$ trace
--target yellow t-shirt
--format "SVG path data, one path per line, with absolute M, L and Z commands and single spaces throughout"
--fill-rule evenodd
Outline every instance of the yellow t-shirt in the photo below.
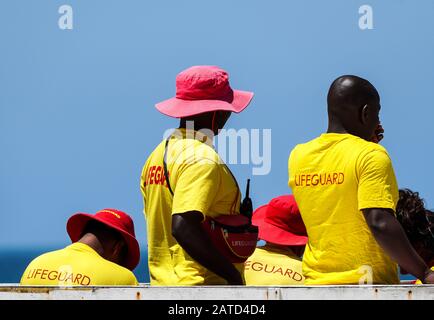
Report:
M 226 280 L 218 276 L 195 261 L 188 255 L 172 236 L 172 215 L 192 211 L 199 211 L 205 216 L 216 217 L 220 215 L 239 214 L 240 198 L 238 187 L 231 174 L 212 146 L 212 140 L 200 132 L 182 129 L 177 129 L 172 136 L 168 147 L 167 160 L 167 168 L 169 175 L 170 185 L 174 193 L 173 198 L 169 191 L 163 171 L 163 159 L 166 141 L 164 140 L 159 144 L 146 161 L 141 176 L 141 189 L 144 199 L 144 211 L 147 224 L 148 246 L 148 260 L 151 285 L 204 285 L 227 284 Z M 243 274 L 243 264 L 233 264 Z
M 107 260 L 102 257 L 88 245 L 82 243 L 76 242 L 63 249 L 46 253 L 34 259 L 27 267 L 22 276 L 20 283 L 22 285 L 44 285 L 67 286 L 96 286 L 101 285 L 114 286 L 119 285 L 134 286 L 138 285 L 137 279 L 131 271 L 121 266 Z
M 368 226 L 361 210 L 369 208 L 385 208 L 395 210 L 398 198 L 398 188 L 391 161 L 384 147 L 349 134 L 326 133 L 307 143 L 296 146 L 289 157 L 289 183 L 299 208 L 308 233 L 308 242 L 303 258 L 303 273 L 306 278 L 306 285 L 319 284 L 351 284 L 368 283 L 372 280 L 374 284 L 398 284 L 399 280 L 397 266 L 377 243 Z
M 303 285 L 305 280 L 302 274 L 302 260 L 291 251 L 265 245 L 265 246 L 256 248 L 255 252 L 249 258 L 245 263 L 244 277 L 247 285 L 257 286 L 264 285 Z

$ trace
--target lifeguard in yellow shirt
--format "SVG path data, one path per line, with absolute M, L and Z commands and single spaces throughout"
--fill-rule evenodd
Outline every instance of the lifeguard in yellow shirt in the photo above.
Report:
M 246 285 L 303 285 L 305 280 L 302 274 L 302 257 L 307 241 L 307 233 L 297 205 L 292 195 L 283 195 L 273 199 L 267 204 L 256 209 L 253 215 L 252 223 L 259 227 L 259 239 L 267 241 L 265 246 L 257 247 L 253 255 L 249 257 L 245 264 L 245 270 L 244 274 Z
M 253 97 L 253 93 L 244 91 L 234 90 L 230 87 L 228 73 L 219 67 L 211 66 L 193 66 L 179 73 L 176 79 L 176 97 L 157 103 L 156 108 L 163 114 L 180 119 L 180 126 L 168 139 L 164 140 L 156 147 L 148 158 L 142 170 L 140 185 L 144 200 L 144 211 L 147 224 L 148 248 L 148 259 L 151 285 L 243 285 L 243 263 L 232 263 L 227 257 L 220 253 L 208 234 L 202 227 L 202 223 L 207 217 L 216 218 L 226 215 L 240 215 L 240 203 L 241 195 L 237 182 L 227 166 L 223 162 L 213 147 L 213 139 L 224 126 L 232 112 L 240 112 L 247 107 Z
M 133 221 L 129 215 L 116 209 L 104 209 L 94 214 L 79 213 L 72 216 L 67 222 L 67 231 L 73 243 L 67 247 L 63 249 L 46 253 L 34 259 L 28 266 L 22 276 L 20 284 L 25 285 L 83 286 L 97 286 L 101 285 L 112 286 L 133 286 L 138 285 L 137 279 L 132 272 L 139 262 L 140 256 L 139 244 L 135 237 Z
M 391 160 L 385 148 L 377 143 L 382 137 L 382 130 L 376 131 L 379 127 L 380 96 L 374 86 L 368 81 L 356 76 L 348 75 L 337 78 L 330 87 L 327 98 L 328 110 L 328 131 L 307 143 L 298 145 L 293 149 L 289 158 L 289 183 L 299 207 L 309 238 L 303 258 L 303 274 L 306 278 L 306 285 L 329 284 L 399 284 L 397 264 L 426 283 L 434 283 L 434 274 L 412 247 L 395 215 L 395 210 L 398 199 L 398 188 Z

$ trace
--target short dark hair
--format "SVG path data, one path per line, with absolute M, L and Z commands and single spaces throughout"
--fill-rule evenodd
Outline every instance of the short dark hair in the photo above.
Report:
M 345 106 L 362 107 L 367 103 L 373 101 L 379 101 L 380 98 L 377 90 L 369 81 L 360 77 L 353 75 L 343 75 L 334 80 L 329 89 L 327 99 L 328 106 L 330 111 L 337 107 L 347 105 Z

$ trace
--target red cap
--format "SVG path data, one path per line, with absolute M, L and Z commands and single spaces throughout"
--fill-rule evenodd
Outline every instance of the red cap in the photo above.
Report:
M 306 229 L 293 195 L 284 195 L 272 199 L 268 204 L 260 207 L 253 213 L 252 224 L 258 226 L 259 230 L 259 238 L 268 242 L 276 244 L 292 246 L 305 245 L 308 239 Z
M 177 75 L 176 82 L 176 96 L 172 98 L 156 104 L 156 108 L 162 113 L 169 116 L 177 118 L 181 118 L 212 111 L 223 110 L 239 113 L 247 107 L 253 97 L 253 92 L 234 90 L 229 86 L 229 74 L 224 70 L 215 66 L 193 66 L 183 71 Z
M 123 237 L 127 245 L 128 251 L 126 260 L 123 265 L 130 270 L 133 270 L 139 262 L 140 258 L 140 250 L 138 241 L 135 237 L 134 224 L 130 216 L 124 212 L 114 209 L 104 209 L 93 215 L 85 213 L 78 213 L 70 217 L 67 223 L 67 231 L 73 243 L 78 241 L 82 237 L 85 226 L 91 220 L 98 221 L 109 227 L 110 227 L 118 231 Z

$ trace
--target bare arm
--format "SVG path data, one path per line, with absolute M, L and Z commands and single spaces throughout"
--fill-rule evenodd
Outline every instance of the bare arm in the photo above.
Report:
M 413 248 L 400 224 L 391 211 L 387 209 L 373 208 L 363 210 L 364 216 L 368 225 L 376 240 L 385 252 L 404 269 L 419 279 L 424 283 L 434 283 L 434 273 L 430 270 L 422 259 Z
M 172 217 L 172 234 L 177 241 L 190 256 L 200 264 L 228 281 L 228 284 L 235 285 L 243 285 L 243 281 L 241 275 L 231 262 L 225 257 L 220 254 L 215 247 L 207 234 L 201 226 L 202 214 L 196 211 L 191 211 L 180 214 L 174 214 Z

